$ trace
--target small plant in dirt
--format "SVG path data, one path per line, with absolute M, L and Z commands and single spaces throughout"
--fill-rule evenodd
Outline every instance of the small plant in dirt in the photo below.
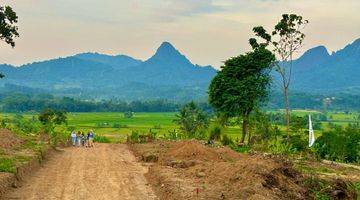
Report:
M 209 119 L 206 113 L 197 106 L 194 102 L 190 102 L 181 108 L 180 112 L 176 115 L 176 119 L 173 121 L 180 126 L 180 130 L 184 133 L 190 138 L 193 138 L 197 132 L 208 127 L 209 123 Z

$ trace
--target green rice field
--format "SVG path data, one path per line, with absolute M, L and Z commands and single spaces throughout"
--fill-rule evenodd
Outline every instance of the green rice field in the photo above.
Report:
M 140 133 L 147 133 L 151 130 L 161 136 L 169 133 L 169 132 L 179 128 L 173 121 L 175 118 L 176 113 L 172 112 L 135 113 L 132 118 L 125 118 L 124 113 L 112 112 L 92 112 L 88 113 L 68 113 L 68 126 L 73 130 L 86 132 L 90 130 L 94 130 L 96 134 L 107 137 L 113 141 L 124 141 L 129 134 L 133 131 L 137 131 Z M 329 112 L 327 115 L 329 121 L 334 124 L 345 126 L 355 121 L 359 114 L 355 113 Z M 239 137 L 241 130 L 239 126 L 228 126 L 223 131 L 231 137 L 235 139 Z M 292 113 L 300 116 L 304 116 L 310 114 L 318 113 L 318 111 L 308 110 L 293 110 Z M 0 117 L 4 118 L 8 117 L 12 118 L 15 114 L 2 113 Z M 328 122 L 322 122 L 322 126 L 324 130 L 328 130 Z M 25 117 L 31 117 L 35 114 L 24 114 Z M 314 131 L 317 136 L 322 133 L 319 131 Z M 281 111 L 268 111 L 271 112 L 283 112 Z M 284 129 L 284 126 L 279 128 Z

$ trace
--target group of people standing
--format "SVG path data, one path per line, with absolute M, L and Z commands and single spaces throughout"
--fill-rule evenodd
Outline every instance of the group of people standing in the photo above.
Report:
M 93 143 L 95 133 L 91 130 L 85 135 L 82 131 L 79 131 L 76 133 L 75 129 L 71 134 L 72 145 L 75 146 L 82 147 L 80 146 L 87 147 L 93 147 L 94 145 L 94 141 Z

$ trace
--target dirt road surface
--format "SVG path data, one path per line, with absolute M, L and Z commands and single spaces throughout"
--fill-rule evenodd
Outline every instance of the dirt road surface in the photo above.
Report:
M 54 199 L 112 199 L 157 199 L 147 182 L 144 175 L 148 169 L 136 161 L 134 155 L 130 152 L 125 144 L 96 144 L 95 148 L 79 148 L 73 147 L 63 149 L 61 153 L 57 153 L 48 160 L 41 169 L 26 179 L 22 186 L 6 194 L 4 199 L 28 199 L 32 200 L 47 199 L 45 200 Z

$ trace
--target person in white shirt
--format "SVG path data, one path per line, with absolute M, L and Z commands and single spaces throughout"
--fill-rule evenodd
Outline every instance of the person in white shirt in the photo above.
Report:
M 72 144 L 74 147 L 76 145 L 76 141 L 77 137 L 75 130 L 73 130 L 71 134 Z

